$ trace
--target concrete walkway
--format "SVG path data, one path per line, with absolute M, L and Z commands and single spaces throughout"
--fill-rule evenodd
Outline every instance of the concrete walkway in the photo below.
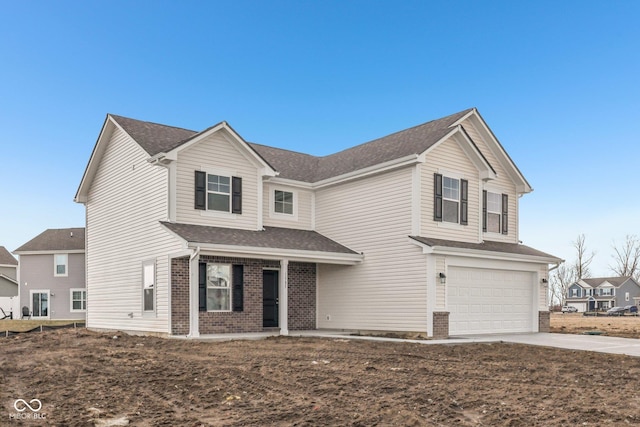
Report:
M 400 340 L 402 341 L 430 345 L 439 344 L 449 345 L 471 343 L 494 343 L 499 342 L 524 344 L 574 350 L 590 351 L 614 354 L 619 354 L 640 357 L 640 339 L 621 338 L 598 335 L 584 335 L 545 333 L 532 333 L 528 334 L 505 334 L 466 336 L 454 337 L 444 340 Z M 379 341 L 400 341 L 399 339 L 352 335 L 348 332 L 316 330 L 318 331 L 291 332 L 291 336 L 310 336 L 339 339 L 359 339 Z

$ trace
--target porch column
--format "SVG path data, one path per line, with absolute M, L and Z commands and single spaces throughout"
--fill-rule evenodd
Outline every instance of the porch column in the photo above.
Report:
M 288 327 L 288 267 L 289 261 L 283 258 L 280 262 L 279 296 L 279 315 L 280 335 L 288 335 L 289 332 Z
M 196 338 L 200 336 L 199 331 L 199 255 L 199 251 L 197 251 L 190 257 L 189 268 L 189 326 L 190 324 L 189 333 L 189 337 Z

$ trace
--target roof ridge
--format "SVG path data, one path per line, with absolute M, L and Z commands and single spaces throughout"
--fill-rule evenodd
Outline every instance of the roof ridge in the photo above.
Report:
M 194 131 L 194 130 L 181 127 L 177 126 L 169 125 L 155 122 L 137 119 L 129 117 L 117 115 L 115 114 L 107 113 L 107 115 L 116 118 L 120 118 L 128 120 L 137 121 L 135 122 L 145 123 L 158 126 L 191 132 L 193 132 L 196 134 L 203 132 L 201 131 Z

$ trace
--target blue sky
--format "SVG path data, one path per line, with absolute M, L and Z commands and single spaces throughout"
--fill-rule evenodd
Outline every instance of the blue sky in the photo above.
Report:
M 626 234 L 640 234 L 638 176 L 640 121 L 640 1 L 600 1 L 306 1 L 33 1 L 23 2 L 0 0 L 0 143 L 3 162 L 0 168 L 0 244 L 13 250 L 45 229 L 84 225 L 84 208 L 72 201 L 107 112 L 197 130 L 225 119 L 248 141 L 319 155 L 327 154 L 471 107 L 476 106 L 535 190 L 521 199 L 520 238 L 524 243 L 566 259 L 574 258 L 571 242 L 584 232 L 588 248 L 597 252 L 593 267 L 594 275 L 609 275 L 612 241 L 622 242 Z

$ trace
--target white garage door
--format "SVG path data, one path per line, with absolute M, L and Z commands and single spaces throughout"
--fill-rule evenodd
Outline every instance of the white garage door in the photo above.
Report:
M 528 332 L 533 331 L 532 320 L 533 300 L 533 273 L 529 272 L 473 268 L 450 267 L 447 274 L 448 304 L 450 314 L 449 321 L 449 334 L 454 335 L 499 333 Z

